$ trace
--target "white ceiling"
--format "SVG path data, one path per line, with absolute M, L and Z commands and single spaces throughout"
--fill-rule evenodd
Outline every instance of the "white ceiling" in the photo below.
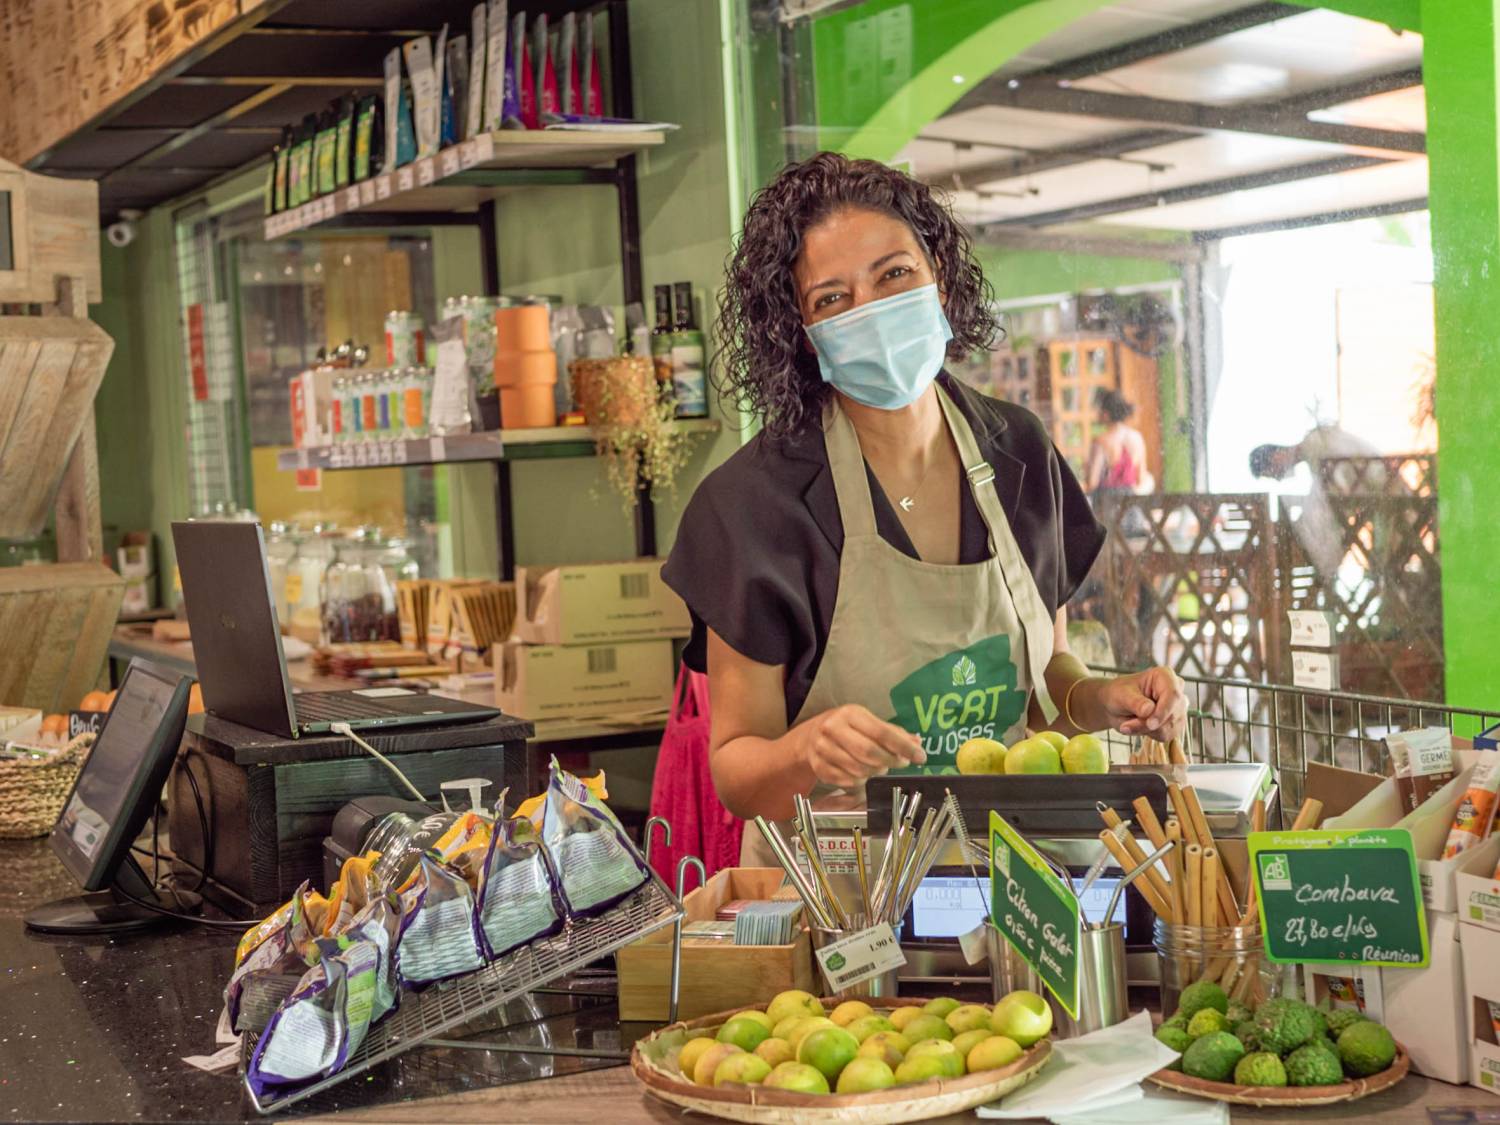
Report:
M 1152 148 L 1017 177 L 995 177 L 994 165 L 1034 153 L 1158 127 L 1147 123 L 985 105 L 936 120 L 899 154 L 920 176 L 952 192 L 958 213 L 976 223 L 1018 218 L 1304 164 L 1368 150 L 1237 131 L 1206 132 Z M 1076 82 L 1078 87 L 1217 106 L 1280 98 L 1361 78 L 1421 66 L 1421 36 L 1331 12 L 1311 10 Z M 1414 154 L 1384 165 L 1097 217 L 1097 223 L 1208 231 L 1425 197 L 1426 160 Z M 1101 9 L 1006 64 L 1000 75 L 1018 75 L 1243 7 L 1248 0 L 1135 0 Z M 1425 106 L 1421 87 L 1382 94 L 1311 113 L 1311 120 L 1404 131 L 1425 130 Z

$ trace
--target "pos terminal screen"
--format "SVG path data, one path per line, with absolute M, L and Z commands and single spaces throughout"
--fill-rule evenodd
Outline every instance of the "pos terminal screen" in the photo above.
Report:
M 989 881 L 982 874 L 978 885 L 972 876 L 930 875 L 922 881 L 912 901 L 910 935 L 916 941 L 955 939 L 977 926 L 985 918 Z M 1099 877 L 1079 900 L 1084 918 L 1090 922 L 1102 922 L 1111 894 L 1119 879 L 1119 875 Z

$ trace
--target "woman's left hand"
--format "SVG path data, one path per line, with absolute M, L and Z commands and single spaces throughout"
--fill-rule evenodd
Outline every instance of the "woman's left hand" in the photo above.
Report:
M 1098 699 L 1108 714 L 1111 727 L 1126 735 L 1142 735 L 1166 742 L 1181 736 L 1186 726 L 1187 704 L 1183 681 L 1171 668 L 1158 666 L 1146 671 L 1107 680 L 1101 687 Z

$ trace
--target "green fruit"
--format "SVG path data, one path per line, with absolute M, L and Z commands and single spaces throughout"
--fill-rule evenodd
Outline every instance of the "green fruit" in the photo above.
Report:
M 1309 1006 L 1309 1011 L 1313 1024 L 1313 1039 L 1329 1037 L 1329 1029 L 1326 1012 L 1314 1006 Z
M 956 1035 L 952 1042 L 956 1050 L 967 1059 L 969 1054 L 973 1047 L 989 1038 L 997 1038 L 987 1026 L 981 1028 L 963 1032 Z
M 1299 1087 L 1337 1085 L 1345 1079 L 1339 1057 L 1320 1042 L 1314 1042 L 1291 1051 L 1284 1063 L 1289 1085 Z
M 950 997 L 939 997 L 928 1001 L 923 1006 L 923 1012 L 945 1019 L 949 1014 L 963 1006 L 959 1001 Z
M 1252 1018 L 1242 1022 L 1233 1028 L 1233 1034 L 1242 1042 L 1248 1052 L 1258 1052 L 1262 1050 L 1260 1034 Z
M 811 1066 L 798 1062 L 792 1061 L 783 1063 L 774 1068 L 762 1082 L 762 1086 L 804 1093 L 823 1094 L 830 1094 L 830 1088 L 823 1074 Z
M 771 1037 L 770 1031 L 756 1020 L 736 1015 L 723 1025 L 717 1035 L 717 1040 L 722 1043 L 733 1043 L 744 1051 L 752 1051 L 762 1042 Z
M 1004 774 L 1017 774 L 1023 772 L 1021 764 L 1031 743 L 1031 739 L 1024 739 L 1010 746 L 1004 758 Z
M 711 1086 L 718 1066 L 731 1055 L 744 1053 L 741 1048 L 733 1044 L 716 1042 L 700 1055 L 695 1064 L 693 1074 L 694 1083 L 701 1086 Z
M 1017 990 L 1008 994 L 994 1006 L 991 1017 L 991 1028 L 998 1035 L 1008 1037 L 1024 1048 L 1028 1048 L 1048 1034 L 1052 1027 L 1053 1018 L 1052 1011 L 1045 999 L 1038 994 L 1027 990 Z
M 1238 1001 L 1230 1000 L 1225 1014 L 1231 1028 L 1235 1028 L 1240 1024 L 1253 1018 L 1253 1011 Z
M 1110 769 L 1109 755 L 1104 743 L 1093 734 L 1081 734 L 1069 740 L 1061 751 L 1061 762 L 1064 772 L 1071 774 L 1107 774 Z
M 1233 1079 L 1236 1084 L 1244 1086 L 1285 1087 L 1289 1079 L 1280 1057 L 1270 1052 L 1257 1052 L 1243 1056 L 1234 1068 Z
M 1193 1041 L 1182 1055 L 1182 1069 L 1185 1074 L 1213 1081 L 1227 1081 L 1231 1076 L 1237 1063 L 1245 1053 L 1243 1045 L 1231 1033 L 1221 1031 L 1211 1033 Z
M 772 1037 L 790 1040 L 792 1030 L 801 1022 L 812 1017 L 804 1015 L 793 1015 L 784 1018 L 775 1024 L 772 1030 Z
M 1048 742 L 1037 739 L 1032 739 L 1023 744 L 1026 748 L 1019 760 L 1019 772 L 1023 774 L 1040 774 L 1053 775 L 1062 773 L 1062 764 L 1060 752 Z M 1010 755 L 1007 754 L 1007 772 L 1010 772 Z
M 960 1077 L 965 1073 L 966 1065 L 964 1056 L 956 1049 L 951 1041 L 943 1040 L 925 1040 L 914 1045 L 907 1054 L 905 1061 L 935 1058 L 940 1061 L 944 1076 L 952 1078 Z
M 862 1057 L 873 1057 L 882 1059 L 893 1069 L 899 1065 L 912 1045 L 902 1033 L 895 1031 L 881 1031 L 872 1035 L 861 1043 L 857 1056 Z
M 817 1031 L 837 1027 L 828 1017 L 809 1017 L 793 1025 L 788 1034 L 784 1036 L 795 1051 L 800 1049 L 801 1044 L 807 1036 Z
M 773 1037 L 764 1040 L 754 1048 L 754 1054 L 762 1058 L 774 1068 L 784 1062 L 795 1061 L 795 1052 L 787 1041 Z
M 1385 1070 L 1393 1063 L 1396 1053 L 1396 1044 L 1388 1030 L 1380 1024 L 1367 1020 L 1358 1022 L 1342 1031 L 1337 1042 L 1338 1055 L 1346 1072 L 1355 1077 L 1368 1077 Z
M 1329 1036 L 1335 1039 L 1346 1029 L 1356 1023 L 1368 1020 L 1367 1016 L 1359 1009 L 1346 1008 L 1332 1010 L 1326 1016 Z
M 1255 1022 L 1263 1049 L 1280 1054 L 1284 1054 L 1314 1039 L 1314 1022 L 1311 1008 L 1301 1001 L 1289 998 L 1276 998 L 1266 1002 L 1256 1011 Z
M 1190 1020 L 1186 1030 L 1189 1040 L 1196 1039 L 1209 1033 L 1231 1030 L 1226 1015 L 1213 1007 L 1201 1009 Z
M 967 1004 L 954 1009 L 946 1015 L 945 1021 L 956 1035 L 980 1029 L 988 1030 L 991 1012 L 987 1007 L 977 1004 Z
M 678 1065 L 683 1074 L 691 1081 L 694 1075 L 694 1069 L 699 1059 L 709 1048 L 715 1045 L 716 1040 L 709 1038 L 694 1038 L 683 1045 L 678 1056 Z
M 1037 733 L 1034 738 L 1047 742 L 1061 753 L 1069 742 L 1068 738 L 1059 732 L 1051 730 L 1044 730 Z
M 844 1026 L 861 1044 L 872 1035 L 884 1031 L 895 1031 L 894 1027 L 889 1020 L 882 1016 L 876 1015 L 869 1015 L 856 1019 Z
M 969 1073 L 998 1069 L 1007 1066 L 1022 1056 L 1023 1050 L 1015 1041 L 1003 1036 L 991 1035 L 966 1052 L 966 1065 Z
M 856 1057 L 846 1065 L 839 1075 L 836 1086 L 836 1092 L 840 1094 L 860 1093 L 887 1088 L 896 1085 L 896 1080 L 893 1070 L 881 1059 L 869 1057 Z
M 814 1066 L 831 1084 L 848 1063 L 855 1058 L 859 1047 L 858 1041 L 844 1029 L 834 1026 L 814 1030 L 803 1038 L 797 1049 L 797 1061 Z
M 1218 983 L 1211 981 L 1198 981 L 1184 989 L 1180 998 L 1179 1011 L 1190 1020 L 1199 1011 L 1205 1008 L 1213 1008 L 1222 1013 L 1228 1012 L 1228 997 Z
M 841 1003 L 828 1015 L 837 1026 L 845 1027 L 857 1020 L 874 1014 L 870 1005 L 862 1001 L 850 1000 Z
M 959 747 L 955 757 L 955 765 L 959 773 L 966 775 L 989 774 L 1003 772 L 1003 765 L 1006 748 L 1000 743 L 988 738 L 975 738 L 965 742 Z
M 903 1005 L 892 1010 L 887 1018 L 897 1031 L 904 1031 L 905 1027 L 913 1020 L 925 1014 L 922 1008 L 917 1005 Z
M 730 1019 L 740 1018 L 753 1020 L 762 1024 L 768 1032 L 772 1031 L 774 1025 L 769 1016 L 766 1012 L 757 1010 L 746 1010 L 735 1013 Z
M 801 990 L 787 990 L 778 994 L 765 1009 L 774 1027 L 792 1015 L 803 1016 L 825 1016 L 821 1002 L 809 993 Z
M 938 1057 L 927 1056 L 903 1060 L 893 1073 L 898 1085 L 914 1085 L 946 1076 L 942 1061 Z
M 940 1015 L 925 1013 L 908 1022 L 902 1033 L 915 1044 L 930 1039 L 950 1040 L 955 1036 L 953 1031 Z
M 1179 1028 L 1185 1031 L 1189 1022 L 1189 1017 L 1179 1009 L 1176 1013 L 1163 1021 L 1162 1026 Z
M 733 1054 L 721 1062 L 712 1075 L 712 1085 L 716 1087 L 731 1083 L 748 1085 L 762 1083 L 771 1072 L 773 1068 L 767 1061 L 754 1054 Z
M 1186 1051 L 1191 1041 L 1185 1029 L 1164 1024 L 1155 1031 L 1155 1038 L 1162 1043 L 1180 1054 Z M 1171 1064 L 1170 1069 L 1181 1069 L 1181 1058 Z

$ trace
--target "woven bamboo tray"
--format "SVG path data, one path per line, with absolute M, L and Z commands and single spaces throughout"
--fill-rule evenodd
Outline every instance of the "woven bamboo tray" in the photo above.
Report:
M 996 1070 L 859 1094 L 814 1095 L 759 1086 L 701 1087 L 683 1078 L 674 1061 L 690 1030 L 721 1025 L 744 1007 L 664 1027 L 636 1044 L 631 1055 L 631 1071 L 650 1093 L 667 1102 L 719 1118 L 765 1125 L 875 1125 L 920 1121 L 966 1111 L 998 1099 L 1032 1080 L 1050 1054 L 1050 1040 L 1040 1041 L 1009 1066 Z M 891 1007 L 924 1004 L 925 999 L 893 1000 Z M 836 998 L 824 998 L 825 1009 L 839 1003 Z
M 1166 1089 L 1229 1103 L 1261 1107 L 1286 1107 L 1319 1106 L 1357 1100 L 1390 1088 L 1407 1076 L 1411 1062 L 1405 1050 L 1398 1044 L 1396 1058 L 1386 1070 L 1368 1078 L 1351 1080 L 1335 1085 L 1311 1087 L 1252 1087 L 1191 1077 L 1175 1071 L 1163 1070 L 1149 1076 L 1151 1082 Z
M 0 839 L 27 839 L 46 835 L 55 824 L 95 736 L 91 733 L 82 733 L 53 755 L 43 760 L 0 761 Z

